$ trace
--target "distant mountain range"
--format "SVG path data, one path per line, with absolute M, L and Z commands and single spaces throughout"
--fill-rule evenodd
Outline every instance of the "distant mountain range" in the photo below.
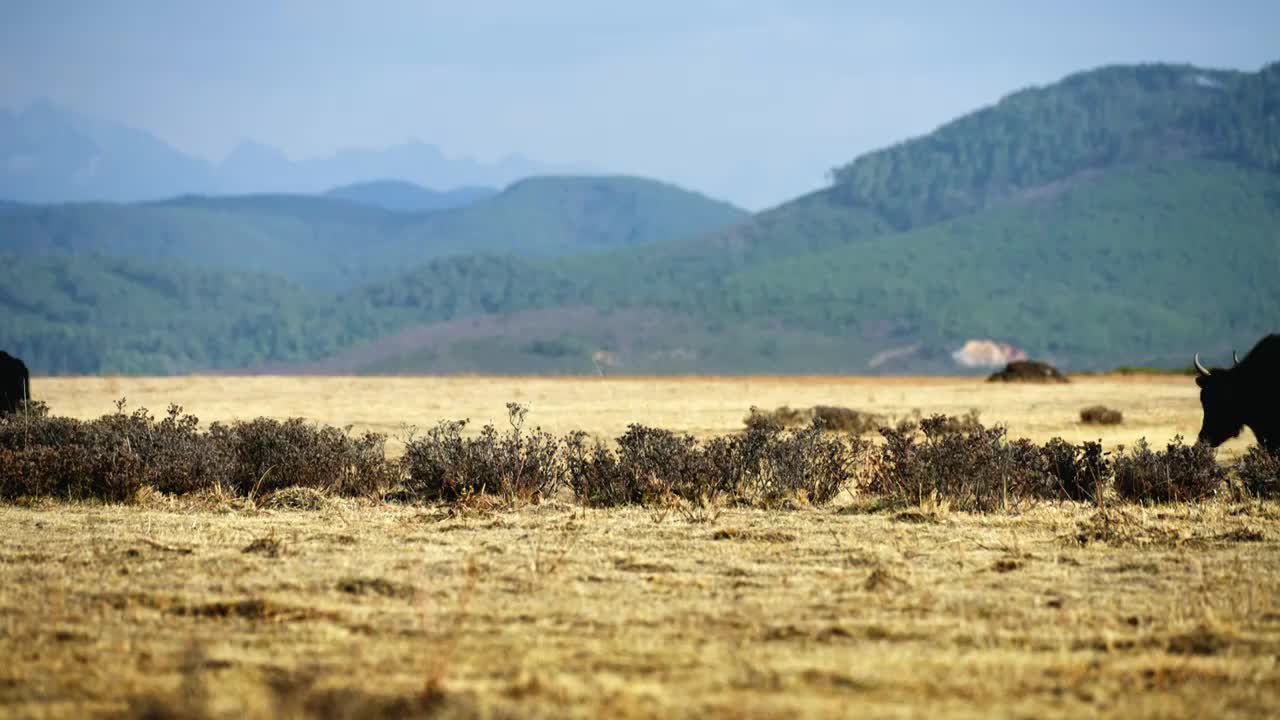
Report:
M 446 157 L 436 146 L 414 141 L 382 149 L 345 149 L 328 156 L 294 161 L 276 148 L 250 141 L 242 142 L 220 163 L 211 163 L 179 151 L 149 133 L 83 115 L 44 101 L 16 112 L 0 109 L 0 199 L 28 203 L 95 202 L 135 202 L 160 199 L 186 194 L 319 193 L 337 186 L 392 179 L 440 189 L 468 186 L 501 187 L 519 179 L 539 174 L 591 172 L 589 168 L 544 164 L 513 153 L 494 162 Z
M 972 340 L 1002 344 L 1070 370 L 1135 365 L 1186 367 L 1195 351 L 1222 364 L 1280 323 L 1280 63 L 1249 73 L 1150 63 L 1100 68 L 1018 92 L 921 136 L 838 165 L 831 186 L 755 215 L 656 181 L 614 177 L 542 177 L 515 183 L 495 195 L 449 210 L 403 212 L 379 202 L 316 196 L 187 197 L 140 205 L 17 206 L 0 209 L 0 347 L 25 357 L 37 372 L 188 372 L 201 370 L 368 373 L 437 372 L 564 373 L 981 373 L 957 363 L 952 354 Z

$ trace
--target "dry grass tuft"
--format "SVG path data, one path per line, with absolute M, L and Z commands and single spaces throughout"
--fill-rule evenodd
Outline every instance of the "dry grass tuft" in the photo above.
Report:
M 789 543 L 795 541 L 796 537 L 794 534 L 778 530 L 770 530 L 743 528 L 722 528 L 712 533 L 710 537 L 714 540 L 727 540 L 756 543 L 762 542 L 767 543 Z
M 1220 541 L 1229 542 L 1263 542 L 1267 540 L 1267 535 L 1263 530 L 1255 528 L 1236 528 L 1229 531 L 1216 535 L 1215 539 Z
M 1228 633 L 1222 629 L 1202 624 L 1187 632 L 1171 635 L 1168 639 L 1166 645 L 1166 651 L 1171 654 L 1178 655 L 1186 655 L 1209 656 L 1221 654 L 1229 649 L 1234 643 L 1239 642 L 1239 637 L 1233 633 Z
M 266 495 L 258 504 L 263 508 L 275 510 L 290 510 L 321 511 L 330 507 L 330 501 L 323 491 L 315 488 L 294 486 L 279 489 Z
M 1085 424 L 1108 425 L 1117 425 L 1123 422 L 1123 415 L 1121 411 L 1110 408 L 1103 405 L 1094 405 L 1085 408 L 1080 411 L 1081 422 Z
M 935 510 L 928 511 L 914 510 L 906 510 L 893 515 L 893 519 L 897 522 L 913 524 L 935 524 L 943 522 L 944 518 L 943 514 Z
M 349 577 L 339 581 L 336 586 L 338 591 L 353 595 L 376 595 L 384 597 L 408 600 L 413 598 L 416 592 L 413 587 L 377 577 Z
M 908 582 L 892 573 L 889 569 L 879 566 L 874 568 L 862 584 L 864 589 L 871 592 L 893 592 L 904 591 L 910 587 Z
M 282 553 L 285 545 L 278 538 L 271 536 L 256 539 L 242 549 L 242 553 L 251 554 L 256 554 L 271 558 L 279 557 Z
M 1132 514 L 1116 508 L 1104 508 L 1095 512 L 1087 519 L 1079 523 L 1075 532 L 1068 538 L 1070 542 L 1080 545 L 1101 544 L 1113 547 L 1173 546 L 1182 543 L 1183 537 L 1178 531 L 1145 524 Z
M 476 714 L 457 698 L 448 697 L 441 693 L 386 694 L 355 687 L 335 687 L 320 685 L 316 671 L 261 672 L 236 700 L 259 697 L 261 705 L 247 715 L 242 712 L 228 712 L 227 699 L 219 696 L 217 687 L 210 679 L 210 671 L 220 664 L 208 658 L 203 649 L 193 645 L 183 663 L 181 684 L 175 691 L 146 693 L 129 698 L 125 711 L 106 717 L 143 718 L 150 720 L 211 720 L 232 717 L 269 718 L 304 718 L 308 720 L 418 720 L 453 715 L 467 717 Z
M 325 612 L 312 607 L 299 606 L 276 602 L 258 597 L 251 597 L 238 600 L 222 600 L 200 603 L 176 604 L 168 609 L 171 614 L 190 617 L 223 619 L 230 618 L 268 622 L 296 622 L 320 619 L 337 620 L 338 616 L 330 612 Z

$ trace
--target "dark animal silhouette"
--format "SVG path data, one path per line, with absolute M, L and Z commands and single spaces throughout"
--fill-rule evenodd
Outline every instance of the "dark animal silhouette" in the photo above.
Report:
M 26 365 L 20 359 L 10 355 L 6 352 L 0 351 L 0 415 L 12 414 L 16 413 L 24 401 L 30 398 L 29 381 L 29 374 Z
M 1005 368 L 992 374 L 988 378 L 988 382 L 1029 382 L 1052 383 L 1064 383 L 1068 382 L 1067 378 L 1051 365 L 1043 362 L 1027 360 L 1016 360 L 1007 364 Z
M 1242 361 L 1233 354 L 1234 365 L 1230 368 L 1206 368 L 1195 354 L 1194 359 L 1204 416 L 1198 439 L 1215 447 L 1236 436 L 1247 426 L 1252 430 L 1259 444 L 1271 454 L 1280 454 L 1280 334 L 1271 334 L 1259 341 Z

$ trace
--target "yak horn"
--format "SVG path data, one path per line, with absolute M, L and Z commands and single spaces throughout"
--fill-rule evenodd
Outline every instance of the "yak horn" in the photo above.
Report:
M 1239 361 L 1236 351 L 1233 350 L 1233 366 L 1238 365 Z
M 1202 364 L 1198 356 L 1197 352 L 1194 357 L 1194 364 L 1198 372 L 1203 375 L 1209 375 L 1210 371 Z

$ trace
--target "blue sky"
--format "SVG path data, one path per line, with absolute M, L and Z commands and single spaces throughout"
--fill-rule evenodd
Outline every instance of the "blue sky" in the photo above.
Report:
M 1252 70 L 1280 58 L 1280 2 L 974 1 L 896 2 L 719 0 L 616 2 L 582 0 L 361 2 L 342 0 L 219 2 L 9 0 L 0 23 L 0 106 L 18 109 L 41 97 L 83 112 L 151 131 L 180 149 L 217 161 L 243 138 L 278 146 L 294 158 L 324 154 L 342 147 L 382 147 L 414 138 L 439 145 L 447 154 L 490 160 L 515 151 L 543 161 L 658 177 L 758 210 L 823 185 L 828 169 L 869 150 L 918 134 L 1026 85 L 1046 84 L 1072 72 L 1111 63 L 1163 61 Z

